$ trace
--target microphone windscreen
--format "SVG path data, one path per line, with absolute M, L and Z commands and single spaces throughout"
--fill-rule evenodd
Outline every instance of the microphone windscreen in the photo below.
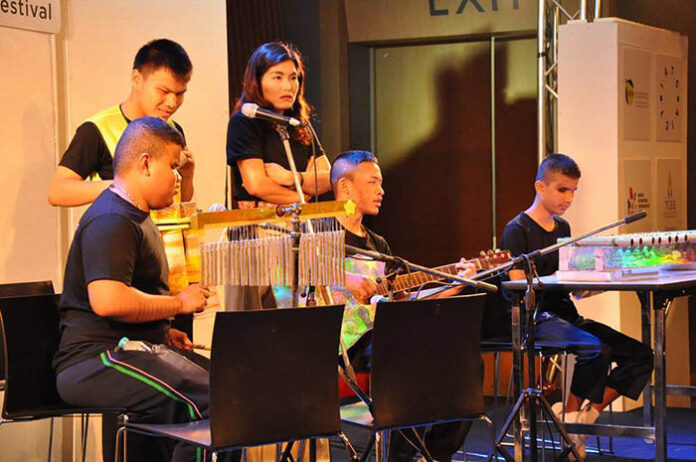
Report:
M 642 219 L 646 217 L 647 216 L 647 212 L 643 210 L 640 211 L 635 213 L 624 218 L 624 220 L 625 224 L 629 224 Z
M 217 203 L 213 203 L 209 208 L 209 212 L 216 212 L 225 211 L 227 210 L 225 206 L 223 204 Z
M 256 112 L 259 106 L 257 104 L 253 103 L 244 103 L 241 108 L 241 113 L 250 118 L 255 118 L 256 116 Z

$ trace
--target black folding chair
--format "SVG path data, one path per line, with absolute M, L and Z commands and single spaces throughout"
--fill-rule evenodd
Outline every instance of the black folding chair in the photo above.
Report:
M 119 432 L 118 445 L 126 437 L 120 438 L 120 433 L 135 432 L 171 438 L 211 451 L 215 460 L 218 452 L 272 443 L 338 435 L 349 445 L 340 431 L 337 361 L 343 305 L 315 308 L 263 310 L 217 313 L 214 328 L 210 372 L 210 418 L 196 422 L 170 425 L 127 422 Z
M 388 431 L 467 419 L 482 419 L 488 424 L 493 442 L 495 438 L 490 420 L 485 416 L 480 371 L 480 348 L 481 326 L 485 294 L 429 300 L 382 303 L 377 305 L 373 331 L 370 406 L 362 401 L 341 407 L 341 418 L 343 422 L 369 429 L 371 437 L 361 459 L 365 461 L 377 442 L 377 460 L 387 460 Z M 415 430 L 412 435 L 425 458 L 431 458 Z
M 55 373 L 51 364 L 60 340 L 59 323 L 57 308 L 57 295 L 49 294 L 5 298 L 0 300 L 0 329 L 2 333 L 6 383 L 2 412 L 2 423 L 9 422 L 29 421 L 71 415 L 84 415 L 108 412 L 123 412 L 123 409 L 103 409 L 74 407 L 66 404 L 57 393 Z M 85 456 L 86 426 L 83 432 L 83 461 Z

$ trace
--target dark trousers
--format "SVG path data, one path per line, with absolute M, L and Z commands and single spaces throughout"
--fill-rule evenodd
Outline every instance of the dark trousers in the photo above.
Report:
M 449 462 L 454 454 L 461 448 L 472 426 L 473 420 L 462 420 L 453 422 L 432 425 L 428 430 L 426 426 L 414 428 L 423 439 L 431 456 L 438 462 Z M 389 462 L 402 462 L 411 461 L 416 454 L 417 450 L 412 444 L 416 440 L 412 430 L 406 429 L 401 432 L 392 431 L 388 458 Z M 481 382 L 483 382 L 484 366 L 483 360 L 481 358 Z
M 577 356 L 570 392 L 580 397 L 598 403 L 602 401 L 606 386 L 613 388 L 623 395 L 636 400 L 650 377 L 653 366 L 653 353 L 650 347 L 601 323 L 581 318 L 573 324 L 549 313 L 541 313 L 537 320 L 535 335 L 536 346 L 562 349 Z M 617 363 L 616 367 L 610 370 L 612 363 Z
M 415 429 L 424 440 L 426 447 L 434 459 L 439 462 L 449 462 L 463 444 L 470 430 L 472 424 L 472 420 L 465 420 L 446 423 L 432 425 L 426 432 L 426 427 L 417 427 Z M 417 452 L 416 448 L 411 444 L 415 442 L 415 437 L 411 429 L 405 429 L 400 431 L 392 431 L 388 452 L 389 452 L 388 460 L 391 462 L 401 462 L 412 461 Z
M 171 460 L 174 443 L 172 440 L 165 438 L 159 438 L 155 439 L 150 436 L 137 433 L 130 433 L 128 436 L 128 442 L 127 446 L 128 454 L 127 460 L 131 461 L 136 460 L 161 461 L 165 462 Z M 115 457 L 116 443 L 116 433 L 120 427 L 118 421 L 118 415 L 114 414 L 102 414 L 102 456 L 103 462 L 113 462 L 117 459 Z M 210 366 L 210 359 L 190 351 L 182 350 L 170 346 L 169 348 L 186 357 L 209 372 Z M 117 460 L 123 460 L 121 455 Z M 178 328 L 182 330 L 180 325 Z
M 73 365 L 57 374 L 57 387 L 62 398 L 69 404 L 92 407 L 125 407 L 133 421 L 152 423 L 181 423 L 208 418 L 208 403 L 209 374 L 206 369 L 183 355 L 167 347 L 157 346 L 153 353 L 134 351 L 105 351 L 98 356 Z M 152 445 L 141 448 L 133 459 L 129 450 L 129 461 L 146 460 L 197 461 L 208 460 L 209 454 L 202 450 L 183 443 L 157 444 L 163 440 L 150 438 Z M 132 441 L 133 433 L 129 433 L 129 446 Z M 171 459 L 166 452 L 171 448 Z

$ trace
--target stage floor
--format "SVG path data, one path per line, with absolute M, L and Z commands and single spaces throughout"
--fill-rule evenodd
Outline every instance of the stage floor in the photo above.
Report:
M 668 439 L 668 461 L 696 461 L 696 409 L 685 409 L 669 408 L 666 419 Z M 601 453 L 597 451 L 597 438 L 592 436 L 587 439 L 587 462 L 611 461 L 613 462 L 654 460 L 654 445 L 638 438 L 614 438 L 611 452 L 608 438 L 600 437 Z M 478 461 L 486 459 L 491 450 L 491 442 L 486 425 L 482 422 L 475 422 L 463 447 L 453 460 L 464 461 Z M 614 422 L 618 424 L 639 425 L 643 422 L 640 408 L 629 412 L 614 414 Z M 359 450 L 363 449 L 368 437 L 367 432 L 354 427 L 346 427 L 346 434 Z M 496 432 L 507 417 L 507 408 L 500 406 L 495 413 L 491 404 L 487 404 L 488 414 L 497 426 Z M 332 460 L 346 460 L 345 451 L 332 441 Z M 546 434 L 549 449 L 546 453 L 546 459 L 550 462 L 554 460 L 550 440 Z M 600 418 L 599 423 L 609 423 L 609 414 L 605 412 Z M 558 434 L 554 437 L 558 448 Z M 512 446 L 507 450 L 512 454 Z M 544 460 L 540 454 L 539 460 Z

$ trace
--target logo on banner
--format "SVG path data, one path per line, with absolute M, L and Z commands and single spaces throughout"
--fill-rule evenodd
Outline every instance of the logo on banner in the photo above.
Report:
M 663 202 L 664 207 L 663 212 L 664 218 L 672 218 L 676 217 L 677 213 L 676 199 L 673 196 L 673 191 L 672 176 L 671 169 L 668 173 L 668 178 L 667 185 Z
M 648 197 L 644 192 L 636 191 L 633 187 L 629 187 L 628 193 L 627 206 L 627 214 L 630 215 L 642 210 L 648 210 L 650 206 Z
M 633 105 L 634 101 L 635 90 L 634 85 L 632 79 L 626 79 L 625 82 L 625 100 L 628 105 L 631 106 Z

